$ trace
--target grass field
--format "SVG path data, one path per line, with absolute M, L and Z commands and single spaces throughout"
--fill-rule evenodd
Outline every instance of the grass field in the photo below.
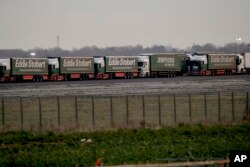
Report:
M 80 96 L 76 97 L 72 96 L 54 97 L 34 97 L 20 98 L 16 97 L 10 98 L 4 98 L 0 104 L 0 130 L 4 131 L 27 130 L 35 131 L 42 130 L 70 130 L 74 129 L 89 130 L 94 130 L 120 128 L 156 127 L 173 126 L 180 124 L 195 124 L 200 123 L 208 124 L 229 123 L 242 121 L 248 110 L 249 113 L 249 99 L 247 100 L 246 93 L 219 93 L 209 93 L 205 94 L 178 94 L 156 95 L 141 95 L 119 96 Z
M 131 164 L 160 163 L 179 161 L 215 159 L 219 158 L 222 159 L 228 157 L 231 150 L 250 150 L 250 124 L 244 123 L 245 124 L 227 125 L 216 125 L 212 126 L 204 125 L 190 125 L 157 129 L 129 129 L 105 131 L 87 132 L 48 132 L 44 133 L 26 132 L 22 131 L 18 132 L 12 132 L 0 133 L 0 163 L 2 167 L 9 166 L 94 166 L 95 160 L 99 157 L 104 165 Z M 91 140 L 91 142 L 86 142 Z

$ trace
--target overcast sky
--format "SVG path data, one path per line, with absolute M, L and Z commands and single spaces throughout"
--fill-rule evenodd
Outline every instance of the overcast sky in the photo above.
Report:
M 162 45 L 166 46 L 169 45 L 183 49 L 194 44 L 198 44 L 213 43 L 220 46 L 231 42 L 236 42 L 236 37 L 241 37 L 243 42 L 250 43 L 250 0 L 0 0 L 0 49 L 33 49 L 34 47 L 49 48 L 54 48 L 57 44 L 57 35 L 60 35 L 60 48 L 67 49 L 80 48 L 86 46 L 95 46 L 99 47 L 135 45 L 140 44 L 144 46 Z

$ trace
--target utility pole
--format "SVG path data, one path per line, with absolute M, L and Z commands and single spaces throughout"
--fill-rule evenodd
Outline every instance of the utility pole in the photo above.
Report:
M 60 37 L 61 36 L 57 35 L 57 48 L 61 47 L 60 46 Z

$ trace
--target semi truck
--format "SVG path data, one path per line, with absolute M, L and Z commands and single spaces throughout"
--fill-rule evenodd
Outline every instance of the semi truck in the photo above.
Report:
M 215 53 L 211 54 L 201 53 L 188 53 L 187 56 L 186 66 L 188 70 L 187 69 L 189 75 L 226 75 L 233 74 L 237 73 L 237 67 L 239 64 L 239 57 L 235 54 Z
M 183 75 L 185 72 L 185 54 L 181 53 L 157 53 L 153 54 L 142 54 L 138 56 L 138 64 L 140 73 L 140 77 L 157 77 L 161 76 L 174 77 L 177 75 Z
M 136 56 L 107 56 L 103 57 L 96 57 L 95 60 L 95 73 L 96 78 L 100 79 L 107 78 L 111 79 L 116 78 L 122 78 L 129 79 L 138 77 L 138 57 Z

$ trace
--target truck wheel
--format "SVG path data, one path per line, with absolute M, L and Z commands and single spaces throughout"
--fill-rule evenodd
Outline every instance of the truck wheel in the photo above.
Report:
M 215 71 L 213 69 L 211 72 L 212 76 L 215 76 Z
M 154 78 L 157 78 L 157 73 L 154 73 Z

